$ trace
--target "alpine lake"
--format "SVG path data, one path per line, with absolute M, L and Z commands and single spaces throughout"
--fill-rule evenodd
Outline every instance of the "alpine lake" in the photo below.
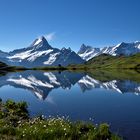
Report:
M 110 125 L 112 131 L 118 134 L 127 140 L 138 140 L 140 137 L 139 129 L 140 131 L 140 72 L 131 70 L 114 70 L 98 71 L 94 70 L 89 72 L 87 71 L 37 71 L 26 70 L 28 71 L 4 73 L 0 77 L 0 98 L 4 101 L 11 99 L 17 102 L 22 101 L 26 101 L 28 104 L 28 108 L 31 117 L 40 115 L 44 115 L 47 117 L 53 116 L 54 117 L 60 116 L 61 117 L 68 117 L 70 120 L 75 121 L 81 120 L 98 124 L 106 122 Z

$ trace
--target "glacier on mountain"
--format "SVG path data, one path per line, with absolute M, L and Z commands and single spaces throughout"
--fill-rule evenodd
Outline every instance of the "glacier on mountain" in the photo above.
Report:
M 132 55 L 138 53 L 140 53 L 140 42 L 138 41 L 130 43 L 125 43 L 123 42 L 115 46 L 112 46 L 100 48 L 94 48 L 90 46 L 87 46 L 83 44 L 77 54 L 83 59 L 87 61 L 90 59 L 91 59 L 96 56 L 103 54 L 108 54 L 114 56 L 122 55 L 127 56 Z

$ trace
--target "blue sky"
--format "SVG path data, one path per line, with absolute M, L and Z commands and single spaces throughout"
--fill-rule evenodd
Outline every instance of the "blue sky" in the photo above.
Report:
M 44 35 L 48 38 L 51 45 L 59 48 L 66 47 L 70 47 L 74 50 L 77 51 L 80 47 L 82 43 L 96 47 L 102 47 L 108 45 L 112 45 L 117 44 L 123 41 L 126 42 L 130 42 L 140 40 L 140 1 L 138 0 L 0 0 L 0 50 L 8 51 L 19 48 L 26 47 L 36 38 L 39 36 Z

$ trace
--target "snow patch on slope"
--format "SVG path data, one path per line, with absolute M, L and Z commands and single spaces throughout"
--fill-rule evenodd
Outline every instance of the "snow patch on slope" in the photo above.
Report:
M 31 51 L 33 50 L 29 50 L 24 52 L 23 52 L 15 54 L 15 55 L 7 57 L 7 58 L 12 59 L 22 59 L 22 60 L 27 58 L 31 55 Z
M 39 51 L 31 52 L 34 50 L 30 50 L 20 53 L 16 54 L 7 58 L 12 59 L 18 59 L 22 60 L 27 59 L 27 60 L 32 62 L 38 58 L 39 57 L 43 55 L 43 54 L 46 55 L 52 52 L 54 50 L 51 49 L 43 51 Z
M 42 39 L 40 38 L 38 39 L 37 40 L 34 44 L 34 46 L 35 46 L 42 42 Z
M 41 51 L 37 51 L 32 54 L 27 60 L 31 61 L 32 62 L 38 58 L 39 57 L 43 55 L 46 55 L 52 52 L 54 50 L 49 49 L 51 50 Z
M 57 58 L 56 56 L 60 54 L 61 53 L 53 53 L 55 54 L 50 54 L 50 56 L 48 60 L 44 62 L 43 63 L 43 64 L 48 65 L 50 65 L 54 63 Z

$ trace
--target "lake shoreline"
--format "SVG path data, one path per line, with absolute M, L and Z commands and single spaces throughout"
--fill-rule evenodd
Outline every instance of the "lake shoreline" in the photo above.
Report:
M 43 114 L 49 118 L 48 114 L 55 117 L 51 119 L 56 119 L 57 115 L 62 116 L 66 114 L 70 116 L 71 122 L 81 120 L 88 122 L 90 117 L 94 116 L 94 122 L 99 124 L 105 122 L 111 125 L 113 132 L 118 132 L 120 135 L 131 139 L 131 135 L 125 135 L 123 130 L 117 131 L 119 129 L 125 126 L 125 122 L 121 116 L 119 116 L 122 123 L 116 127 L 114 125 L 118 121 L 112 121 L 112 119 L 117 119 L 115 115 L 111 117 L 107 115 L 112 115 L 121 110 L 120 112 L 130 113 L 130 111 L 124 111 L 126 110 L 125 106 L 132 105 L 135 109 L 138 102 L 139 95 L 139 91 L 140 75 L 136 71 L 130 70 L 121 70 L 115 69 L 86 71 L 82 70 L 67 70 L 63 71 L 59 70 L 29 70 L 31 69 L 22 71 L 18 70 L 1 77 L 1 96 L 4 101 L 11 99 L 17 102 L 24 101 L 28 102 L 30 105 L 30 113 L 33 118 L 39 114 Z M 130 130 L 133 130 L 133 126 L 129 125 Z M 135 102 L 129 103 L 130 99 Z M 75 115 L 71 114 L 71 109 Z M 77 103 L 79 104 L 78 108 L 76 107 Z M 122 109 L 118 108 L 122 105 Z M 135 111 L 131 112 L 135 115 Z M 73 102 L 74 108 L 71 105 Z M 70 93 L 68 94 L 62 94 L 64 93 Z M 112 94 L 106 94 L 108 93 L 114 93 Z M 120 92 L 122 94 L 116 94 Z M 80 118 L 78 114 L 78 113 L 80 113 Z M 127 121 L 130 122 L 129 118 Z M 129 94 L 124 94 L 128 92 Z M 130 93 L 135 93 L 131 95 Z M 136 135 L 139 136 L 139 134 Z
M 1 76 L 6 74 L 9 73 L 17 72 L 28 71 L 38 71 L 51 72 L 58 71 L 60 73 L 64 71 L 73 72 L 80 73 L 78 72 L 86 73 L 93 77 L 97 77 L 97 79 L 101 80 L 103 78 L 98 78 L 100 77 L 104 77 L 104 80 L 111 80 L 116 79 L 121 80 L 130 79 L 137 82 L 140 82 L 140 69 L 132 69 L 124 68 L 126 69 L 119 68 L 121 69 L 117 68 L 108 68 L 104 69 L 100 68 L 90 68 L 86 67 L 85 69 L 85 67 L 81 68 L 71 67 L 42 67 L 32 68 L 16 67 L 11 67 L 7 69 L 1 69 L 0 68 Z
M 104 123 L 103 123 L 99 125 L 98 126 L 91 123 L 83 122 L 82 121 L 72 122 L 71 121 L 67 119 L 62 117 L 63 118 L 57 117 L 59 118 L 46 118 L 42 115 L 38 116 L 40 117 L 29 118 L 29 113 L 27 109 L 28 107 L 26 102 L 19 102 L 17 103 L 11 100 L 7 100 L 4 104 L 1 99 L 0 104 L 0 128 L 1 126 L 0 134 L 1 138 L 6 139 L 29 139 L 27 138 L 36 139 L 62 139 L 60 140 L 69 139 L 74 139 L 74 140 L 83 138 L 81 139 L 85 140 L 88 139 L 92 139 L 99 140 L 97 139 L 104 140 L 108 139 L 113 140 L 122 140 L 122 138 L 111 132 L 108 124 Z

